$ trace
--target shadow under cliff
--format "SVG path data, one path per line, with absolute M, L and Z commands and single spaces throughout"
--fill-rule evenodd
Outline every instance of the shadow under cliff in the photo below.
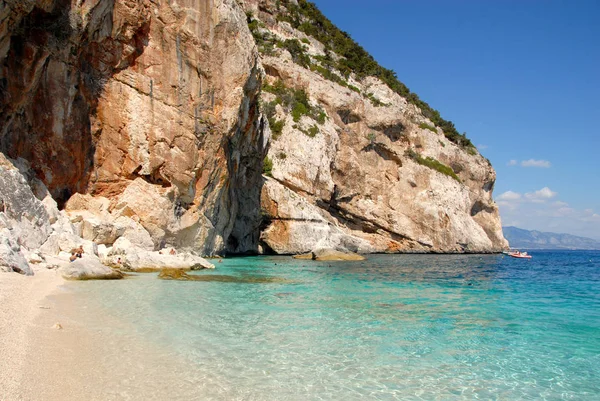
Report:
M 45 184 L 61 208 L 74 192 L 84 192 L 92 169 L 95 149 L 92 119 L 105 84 L 110 77 L 120 70 L 134 63 L 136 58 L 143 52 L 148 40 L 149 21 L 139 20 L 132 37 L 113 39 L 115 0 L 101 0 L 83 17 L 83 9 L 73 9 L 70 0 L 57 0 L 51 10 L 43 9 L 42 1 L 24 15 L 17 15 L 18 11 L 11 10 L 9 18 L 20 22 L 9 28 L 10 46 L 6 57 L 0 61 L 0 151 L 12 158 L 23 158 L 29 161 L 36 174 Z M 135 48 L 124 56 L 122 49 L 126 46 Z
M 227 165 L 229 180 L 229 184 L 227 188 L 233 217 L 231 231 L 225 239 L 225 254 L 258 254 L 260 227 L 262 223 L 261 206 L 261 194 L 264 183 L 263 172 L 263 162 L 267 154 L 269 143 L 269 128 L 265 116 L 261 115 L 259 103 L 261 82 L 261 74 L 256 65 L 244 87 L 245 99 L 240 107 L 239 114 L 239 123 L 234 134 L 228 137 L 224 145 L 227 158 Z

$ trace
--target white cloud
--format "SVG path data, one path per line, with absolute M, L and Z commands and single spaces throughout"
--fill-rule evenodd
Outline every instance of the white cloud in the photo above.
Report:
M 518 164 L 518 161 L 513 159 L 514 160 L 511 160 L 508 162 L 507 163 L 508 166 L 514 166 Z
M 496 198 L 496 200 L 501 201 L 512 201 L 521 199 L 521 194 L 509 190 L 503 193 Z
M 548 199 L 550 199 L 556 196 L 557 194 L 558 193 L 554 192 L 547 187 L 545 187 L 541 189 L 532 193 L 526 193 L 524 197 L 533 202 L 544 202 Z
M 530 160 L 525 160 L 521 162 L 521 166 L 524 167 L 534 167 L 545 168 L 549 168 L 551 167 L 551 163 L 550 162 L 545 160 L 541 160 L 529 159 Z
M 558 209 L 552 214 L 552 216 L 559 217 L 567 216 L 572 215 L 575 213 L 575 209 L 567 207 L 562 207 Z
M 484 150 L 488 148 L 488 146 L 483 144 L 479 144 L 481 145 L 477 145 L 477 148 L 480 150 Z
M 538 190 L 523 194 L 511 191 L 507 191 L 496 198 L 499 207 L 503 225 L 510 225 L 526 229 L 560 233 L 566 233 L 600 240 L 600 213 L 592 209 L 579 209 L 571 207 L 567 203 L 557 199 L 558 194 L 547 187 Z

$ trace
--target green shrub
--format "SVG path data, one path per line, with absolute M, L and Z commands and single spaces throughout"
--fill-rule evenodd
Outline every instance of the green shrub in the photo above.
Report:
M 266 116 L 268 120 L 271 131 L 272 136 L 270 137 L 274 140 L 277 140 L 281 134 L 285 124 L 285 120 L 277 120 L 275 117 L 277 100 L 271 102 L 265 103 L 261 103 L 261 110 Z
M 301 42 L 306 44 L 310 44 L 310 40 L 306 38 L 302 38 L 301 41 Z
M 269 119 L 269 124 L 271 129 L 272 137 L 273 140 L 277 140 L 280 136 L 282 132 L 285 122 L 284 120 Z
M 295 122 L 299 122 L 301 117 L 301 116 L 309 114 L 308 111 L 307 107 L 302 103 L 296 102 L 293 107 L 291 114 L 292 114 L 293 120 Z
M 267 156 L 263 161 L 263 175 L 270 177 L 272 177 L 273 163 L 271 159 Z
M 310 58 L 305 52 L 305 47 L 296 39 L 288 39 L 283 42 L 283 47 L 290 52 L 293 61 L 298 64 L 308 69 L 311 63 Z
M 316 125 L 312 125 L 308 130 L 308 131 L 307 135 L 312 138 L 313 137 L 314 137 L 319 133 L 319 129 L 318 128 Z
M 324 110 L 320 109 L 315 119 L 319 124 L 323 125 L 325 122 L 327 118 L 327 116 Z
M 372 146 L 372 143 L 373 145 L 376 139 L 376 134 L 374 132 L 370 132 L 367 136 L 367 138 Z
M 424 158 L 418 153 L 411 149 L 408 149 L 404 154 L 409 157 L 419 164 L 423 165 L 434 170 L 451 177 L 457 181 L 461 182 L 460 178 L 456 174 L 451 167 L 445 165 L 432 157 L 428 157 Z
M 437 129 L 435 127 L 424 122 L 420 124 L 419 123 L 419 128 L 423 129 L 427 129 L 437 134 Z
M 366 96 L 371 102 L 375 107 L 387 106 L 389 105 L 385 103 L 376 98 L 373 93 L 370 93 L 366 94 Z
M 279 104 L 289 112 L 291 112 L 294 122 L 299 122 L 303 115 L 309 116 L 320 124 L 324 123 L 327 117 L 325 111 L 320 107 L 311 105 L 307 94 L 304 89 L 299 89 L 287 88 L 282 81 L 278 80 L 273 85 L 263 84 L 263 89 L 264 91 L 275 95 L 275 99 L 273 102 L 273 108 L 275 104 Z M 267 105 L 266 108 L 271 107 Z
M 279 159 L 283 160 L 287 158 L 287 154 L 284 152 L 279 152 L 278 157 Z
M 313 71 L 317 72 L 318 73 L 326 79 L 330 81 L 334 82 L 344 87 L 348 87 L 348 83 L 342 78 L 341 77 L 330 70 L 326 68 L 319 65 L 313 64 L 311 64 L 309 68 Z

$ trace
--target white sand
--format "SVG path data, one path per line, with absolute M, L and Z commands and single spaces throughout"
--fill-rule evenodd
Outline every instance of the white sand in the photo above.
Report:
M 25 276 L 15 273 L 0 273 L 0 400 L 21 400 L 26 399 L 22 393 L 21 385 L 25 372 L 25 363 L 30 343 L 33 323 L 37 316 L 47 310 L 46 297 L 58 288 L 64 281 L 55 270 L 38 269 L 33 276 Z
M 27 400 L 61 401 L 76 400 L 135 400 L 202 399 L 203 375 L 180 358 L 147 342 L 108 311 L 99 310 L 88 304 L 87 300 L 69 290 L 69 286 L 82 284 L 77 282 L 65 282 L 54 270 L 40 270 L 33 276 L 26 277 L 15 273 L 0 273 L 0 401 Z M 85 324 L 91 316 L 106 329 L 100 331 Z M 62 329 L 52 327 L 60 322 Z M 112 336 L 113 331 L 121 334 Z

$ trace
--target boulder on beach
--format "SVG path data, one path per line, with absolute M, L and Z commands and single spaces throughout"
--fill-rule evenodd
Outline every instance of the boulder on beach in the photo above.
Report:
M 47 240 L 40 248 L 40 252 L 45 255 L 59 255 L 60 252 L 70 252 L 75 249 L 82 247 L 84 251 L 84 254 L 98 256 L 98 248 L 97 244 L 89 240 L 85 240 L 74 234 L 67 232 L 56 233 L 56 232 L 49 236 Z
M 187 270 L 214 269 L 214 265 L 203 258 L 188 252 L 177 252 L 173 254 L 161 251 L 147 251 L 132 244 L 127 238 L 121 237 L 115 243 L 105 259 L 105 263 L 114 266 L 130 271 L 159 271 L 168 268 Z
M 63 278 L 70 280 L 95 280 L 116 279 L 120 279 L 124 277 L 123 273 L 118 270 L 116 270 L 102 264 L 98 258 L 93 256 L 86 256 L 69 263 L 63 263 L 59 270 Z

